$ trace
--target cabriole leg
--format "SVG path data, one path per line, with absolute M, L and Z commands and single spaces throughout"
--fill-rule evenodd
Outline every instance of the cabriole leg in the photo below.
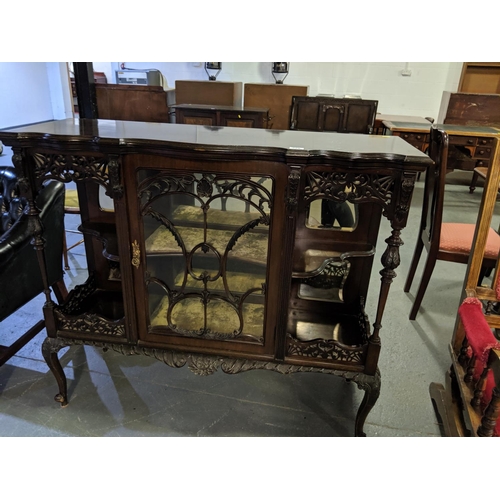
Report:
M 58 339 L 47 337 L 44 341 L 42 347 L 42 354 L 48 366 L 55 377 L 59 388 L 59 392 L 54 399 L 64 407 L 68 404 L 67 393 L 67 380 L 62 367 L 59 361 L 58 354 L 59 350 L 66 346 Z
M 354 379 L 359 388 L 364 390 L 365 394 L 357 413 L 355 424 L 355 437 L 367 437 L 363 430 L 364 425 L 366 418 L 378 399 L 380 394 L 381 380 L 380 372 L 378 370 L 374 376 L 360 376 L 358 379 Z

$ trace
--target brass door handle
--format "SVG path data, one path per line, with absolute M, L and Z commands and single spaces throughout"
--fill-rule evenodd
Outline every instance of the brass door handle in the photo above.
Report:
M 138 269 L 140 265 L 140 258 L 141 254 L 139 246 L 136 239 L 132 244 L 132 259 L 131 261 L 132 265 Z

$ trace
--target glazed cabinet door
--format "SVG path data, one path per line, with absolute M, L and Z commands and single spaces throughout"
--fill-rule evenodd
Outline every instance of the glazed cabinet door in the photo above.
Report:
M 130 218 L 138 223 L 131 232 L 135 291 L 138 302 L 139 339 L 146 343 L 190 348 L 222 350 L 272 354 L 276 319 L 273 306 L 277 301 L 279 274 L 279 255 L 283 233 L 280 229 L 281 208 L 274 209 L 273 200 L 280 189 L 274 175 L 280 172 L 273 163 L 259 170 L 257 162 L 246 162 L 220 164 L 155 157 L 131 156 L 136 194 L 130 208 Z

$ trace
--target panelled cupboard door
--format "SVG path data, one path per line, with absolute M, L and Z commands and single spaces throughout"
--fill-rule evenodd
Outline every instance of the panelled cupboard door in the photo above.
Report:
M 297 100 L 292 117 L 292 124 L 291 128 L 297 130 L 306 130 L 317 131 L 319 122 L 323 117 L 322 107 L 321 103 L 313 101 L 305 101 Z
M 347 133 L 357 133 L 368 134 L 372 132 L 374 125 L 378 102 L 372 100 L 324 97 L 294 96 L 292 103 L 290 129 Z
M 217 349 L 250 353 L 273 354 L 280 275 L 279 263 L 283 237 L 283 208 L 272 203 L 276 196 L 283 200 L 286 177 L 281 164 L 265 162 L 236 161 L 233 169 L 226 159 L 222 166 L 211 160 L 198 161 L 140 155 L 128 155 L 124 170 L 134 177 L 137 195 L 131 197 L 130 218 L 138 223 L 132 223 L 131 243 L 137 257 L 134 274 L 136 299 L 144 307 L 138 307 L 139 339 L 148 344 L 182 348 Z
M 376 106 L 375 111 L 371 100 L 370 103 L 365 104 L 351 103 L 348 106 L 345 118 L 345 131 L 352 133 L 369 133 L 373 127 L 374 121 L 373 119 L 376 113 Z

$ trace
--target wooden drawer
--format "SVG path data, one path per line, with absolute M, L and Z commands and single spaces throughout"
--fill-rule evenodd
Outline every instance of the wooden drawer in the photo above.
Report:
M 491 163 L 487 160 L 477 160 L 476 163 L 476 167 L 484 167 L 488 168 L 490 164 Z
M 421 133 L 399 132 L 398 135 L 408 142 L 417 142 L 419 143 L 428 142 L 429 138 L 429 134 Z
M 429 134 L 420 133 L 400 132 L 394 132 L 393 135 L 400 137 L 413 146 L 422 151 L 425 152 L 427 148 L 429 139 Z
M 449 144 L 454 145 L 475 146 L 477 142 L 477 137 L 449 135 Z
M 476 146 L 474 154 L 474 158 L 488 158 L 491 156 L 493 149 L 492 147 L 488 147 Z
M 477 140 L 477 145 L 480 146 L 487 146 L 485 145 L 492 146 L 493 144 L 494 138 L 492 137 L 479 137 Z

